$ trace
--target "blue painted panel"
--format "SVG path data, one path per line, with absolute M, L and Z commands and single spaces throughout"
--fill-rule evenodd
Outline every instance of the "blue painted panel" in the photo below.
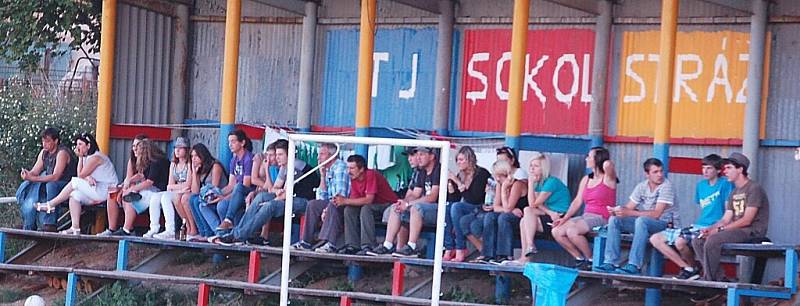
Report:
M 378 30 L 375 39 L 374 62 L 374 70 L 377 74 L 377 82 L 373 86 L 373 101 L 371 111 L 371 127 L 396 127 L 432 130 L 434 95 L 435 67 L 437 40 L 437 32 L 435 28 L 429 28 L 410 28 Z M 323 112 L 319 118 L 323 126 L 354 127 L 357 83 L 359 33 L 357 29 L 336 30 L 327 31 L 326 57 L 323 86 Z M 413 64 L 416 57 L 416 65 Z

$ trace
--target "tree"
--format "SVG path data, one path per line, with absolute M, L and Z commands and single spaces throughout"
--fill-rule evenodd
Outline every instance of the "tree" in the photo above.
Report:
M 49 52 L 50 56 L 59 56 L 74 50 L 80 50 L 86 54 L 99 51 L 101 0 L 0 0 L 0 50 L 0 58 L 8 62 L 14 62 L 24 71 L 33 71 L 38 68 L 40 60 Z M 67 36 L 72 38 L 68 48 L 57 48 Z M 90 46 L 88 50 L 83 45 Z

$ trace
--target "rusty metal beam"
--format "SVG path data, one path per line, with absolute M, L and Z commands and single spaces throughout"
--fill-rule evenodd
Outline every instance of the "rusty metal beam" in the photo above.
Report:
M 427 0 L 392 0 L 395 2 L 403 4 L 412 7 L 426 11 L 437 14 L 440 14 L 439 1 Z
M 747 0 L 698 0 L 700 1 L 717 5 L 736 10 L 741 12 L 745 12 L 751 14 L 753 12 L 752 8 L 751 1 Z
M 305 16 L 305 2 L 308 2 L 303 0 L 253 0 L 254 2 L 262 4 L 293 13 L 298 15 Z
M 557 4 L 566 7 L 593 14 L 594 15 L 598 15 L 598 5 L 596 0 L 545 0 L 545 1 Z

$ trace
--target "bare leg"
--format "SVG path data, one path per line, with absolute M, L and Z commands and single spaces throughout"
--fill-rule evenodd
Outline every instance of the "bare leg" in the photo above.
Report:
M 680 268 L 685 268 L 690 266 L 682 259 L 680 254 L 667 244 L 666 238 L 662 233 L 658 233 L 651 236 L 650 239 L 651 244 L 657 249 L 666 257 L 670 260 L 677 264 Z
M 675 242 L 676 248 L 681 255 L 681 258 L 690 266 L 695 266 L 694 254 L 691 248 L 688 244 L 690 244 L 684 239 L 679 237 Z
M 387 222 L 387 230 L 385 240 L 386 242 L 393 243 L 395 242 L 395 236 L 399 233 L 401 226 L 400 213 L 393 210 L 389 213 L 389 218 Z
M 577 220 L 572 227 L 567 230 L 567 236 L 574 246 L 582 253 L 583 257 L 589 260 L 592 260 L 592 251 L 589 246 L 589 244 L 585 236 L 585 234 L 589 232 L 589 228 L 585 221 L 581 220 Z
M 421 210 L 415 206 L 410 209 L 409 236 L 408 241 L 413 243 L 417 242 L 421 231 L 423 226 L 423 219 Z
M 396 243 L 398 249 L 401 248 L 406 245 L 409 240 L 409 228 L 406 226 L 400 226 L 400 228 L 397 234 L 397 245 Z
M 110 197 L 107 201 L 107 207 L 108 225 L 109 223 L 108 229 L 112 231 L 117 230 L 118 228 L 119 211 L 120 209 L 118 204 L 116 200 Z
M 80 202 L 74 199 L 70 198 L 69 203 L 70 215 L 72 224 L 71 228 L 80 228 L 80 219 L 81 211 L 82 207 Z
M 135 209 L 131 203 L 123 202 L 124 206 L 124 222 L 123 229 L 130 231 L 133 229 L 133 224 L 138 214 Z
M 567 234 L 568 230 L 575 226 L 575 221 L 568 221 L 562 225 L 557 227 L 552 230 L 552 234 L 555 240 L 574 258 L 581 258 L 583 257 L 580 250 L 575 246 L 569 238 Z
M 57 196 L 50 200 L 44 203 L 51 206 L 52 206 L 56 204 L 57 203 L 62 203 L 70 198 L 70 195 L 73 190 L 71 183 L 69 183 L 65 185 L 65 186 L 59 193 Z
M 181 198 L 181 200 L 179 204 L 182 208 L 186 214 L 185 218 L 187 222 L 187 235 L 197 235 L 198 233 L 194 217 L 191 210 L 189 201 L 191 196 L 189 193 L 185 193 Z
M 480 252 L 482 249 L 482 240 L 474 235 L 471 234 L 466 236 L 467 240 L 475 246 L 476 250 Z

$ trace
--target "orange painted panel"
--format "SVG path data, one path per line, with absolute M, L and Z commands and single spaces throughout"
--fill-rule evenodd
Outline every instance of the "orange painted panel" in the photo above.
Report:
M 721 32 L 679 32 L 677 36 L 671 129 L 671 137 L 702 138 L 729 138 L 738 139 L 742 137 L 746 98 L 748 92 L 746 86 L 749 55 L 749 33 L 725 31 Z M 623 36 L 617 120 L 617 136 L 654 136 L 656 75 L 659 58 L 659 31 L 640 32 L 625 32 Z M 764 136 L 764 119 L 769 71 L 769 51 L 770 39 L 768 34 L 764 74 L 761 136 Z

